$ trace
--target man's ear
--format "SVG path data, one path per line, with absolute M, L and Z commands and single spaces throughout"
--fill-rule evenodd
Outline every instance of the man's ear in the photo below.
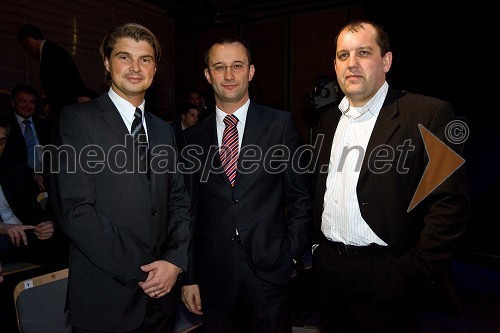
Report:
M 385 73 L 389 72 L 390 69 L 392 64 L 392 52 L 387 52 L 383 57 L 383 69 Z
M 210 74 L 208 70 L 208 69 L 205 68 L 204 73 L 205 76 L 209 84 L 210 83 L 211 85 L 211 79 Z
M 253 64 L 249 66 L 249 81 L 251 81 L 255 73 L 255 68 Z

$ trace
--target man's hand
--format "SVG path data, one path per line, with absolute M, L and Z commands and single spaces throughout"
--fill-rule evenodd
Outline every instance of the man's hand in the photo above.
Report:
M 149 264 L 141 266 L 141 270 L 148 273 L 147 280 L 138 284 L 148 296 L 155 298 L 164 296 L 171 291 L 176 282 L 181 269 L 178 267 L 164 260 L 158 260 Z
M 0 234 L 7 234 L 9 237 L 12 243 L 18 247 L 21 245 L 21 240 L 24 245 L 28 246 L 28 240 L 26 235 L 25 230 L 30 230 L 35 229 L 35 226 L 27 225 L 12 224 L 8 224 L 2 223 L 0 227 Z
M 185 305 L 188 309 L 191 312 L 198 315 L 203 315 L 202 309 L 200 293 L 198 284 L 193 285 L 187 285 L 182 287 L 182 300 Z
M 51 221 L 46 221 L 38 224 L 35 229 L 34 232 L 38 239 L 43 240 L 49 239 L 53 235 L 54 231 L 54 223 Z

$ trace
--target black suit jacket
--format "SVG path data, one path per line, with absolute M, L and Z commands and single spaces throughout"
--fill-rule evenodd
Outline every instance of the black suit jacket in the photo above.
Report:
M 407 211 L 428 163 L 428 157 L 418 125 L 422 125 L 456 152 L 462 155 L 462 146 L 451 143 L 445 138 L 445 128 L 454 118 L 452 108 L 449 103 L 433 98 L 389 89 L 388 93 L 373 130 L 361 167 L 357 188 L 358 202 L 363 218 L 375 233 L 384 240 L 399 258 L 398 266 L 401 272 L 411 280 L 426 284 L 432 281 L 449 266 L 450 260 L 457 251 L 458 239 L 465 230 L 469 215 L 469 197 L 465 169 L 463 165 L 444 181 L 411 211 Z M 336 106 L 322 113 L 318 128 L 315 132 L 317 138 L 325 137 L 321 144 L 317 144 L 319 156 L 317 170 L 324 170 L 318 172 L 314 220 L 314 242 L 318 244 L 323 236 L 320 228 L 328 166 L 333 138 L 341 113 Z M 387 162 L 375 162 L 373 152 L 381 148 L 392 153 L 382 158 Z M 390 167 L 382 172 L 372 172 L 380 169 L 382 164 Z
M 4 157 L 27 165 L 28 161 L 27 156 L 27 148 L 23 133 L 21 128 L 14 113 L 10 113 L 5 119 L 9 121 L 11 126 L 10 136 L 7 141 L 3 155 Z M 51 127 L 50 122 L 44 119 L 32 116 L 32 119 L 40 145 L 48 145 L 51 141 Z
M 26 164 L 8 159 L 2 156 L 0 159 L 0 184 L 11 209 L 23 224 L 35 225 L 43 221 L 53 220 L 53 216 L 50 214 L 50 210 L 43 210 L 36 198 L 39 193 L 38 187 L 32 177 L 32 171 Z
M 106 93 L 97 99 L 86 103 L 77 103 L 62 109 L 58 125 L 58 143 L 66 146 L 60 149 L 60 171 L 52 177 L 53 204 L 62 228 L 72 243 L 70 258 L 68 291 L 71 323 L 80 328 L 99 331 L 129 331 L 139 326 L 144 318 L 148 296 L 138 286 L 138 282 L 146 279 L 147 273 L 141 271 L 140 266 L 158 260 L 166 260 L 186 271 L 188 262 L 189 226 L 189 200 L 182 177 L 175 167 L 174 135 L 169 125 L 149 112 L 145 112 L 145 118 L 151 157 L 150 181 L 145 173 L 134 171 L 133 141 L 116 107 Z M 175 313 L 179 295 L 170 294 L 157 300 L 166 313 Z M 61 153 L 62 149 L 69 154 Z
M 312 214 L 312 203 L 309 180 L 305 174 L 299 174 L 293 167 L 292 157 L 299 146 L 300 142 L 290 113 L 250 103 L 247 115 L 242 145 L 238 160 L 238 170 L 234 187 L 231 186 L 221 166 L 216 129 L 216 114 L 213 113 L 196 125 L 184 131 L 187 146 L 182 150 L 186 161 L 190 193 L 194 207 L 193 211 L 192 234 L 193 244 L 190 261 L 189 283 L 199 283 L 203 303 L 215 308 L 230 309 L 237 295 L 236 268 L 238 256 L 234 246 L 236 228 L 250 266 L 257 276 L 274 284 L 285 285 L 289 282 L 293 267 L 293 259 L 301 256 L 309 239 Z M 272 160 L 270 156 L 274 149 L 287 151 L 291 155 Z
M 171 125 L 174 132 L 178 148 L 181 149 L 183 148 L 183 142 L 184 142 L 182 125 L 180 120 L 177 120 L 173 122 L 172 121 Z
M 73 59 L 67 51 L 59 45 L 47 39 L 42 48 L 42 54 L 40 64 L 40 78 L 43 89 L 47 99 L 47 103 L 51 108 L 51 112 L 57 112 L 63 106 L 77 102 L 77 97 L 88 94 L 87 88 L 81 77 L 78 69 Z
M 16 217 L 25 225 L 36 225 L 41 222 L 46 221 L 54 221 L 54 217 L 50 209 L 43 209 L 36 199 L 39 192 L 38 185 L 34 182 L 32 177 L 33 173 L 27 164 L 5 158 L 1 155 L 0 160 L 0 183 L 2 190 L 9 205 Z M 39 240 L 31 230 L 26 231 L 26 235 L 28 239 L 28 246 L 17 247 L 11 244 L 8 236 L 2 234 L 2 237 L 6 237 L 8 246 L 0 250 L 0 262 L 5 263 L 19 261 L 26 261 L 36 263 L 43 265 L 47 264 L 49 265 L 55 262 L 56 258 L 52 257 L 52 253 L 48 251 L 53 243 L 59 236 L 59 231 L 56 226 L 55 232 L 49 240 Z

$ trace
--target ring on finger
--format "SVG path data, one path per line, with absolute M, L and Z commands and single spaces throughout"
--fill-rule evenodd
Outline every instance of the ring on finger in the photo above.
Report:
M 157 298 L 158 296 L 155 291 L 154 293 L 154 297 Z

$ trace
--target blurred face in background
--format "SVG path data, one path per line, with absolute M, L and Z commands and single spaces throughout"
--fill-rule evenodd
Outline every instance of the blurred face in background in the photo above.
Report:
M 190 108 L 186 114 L 181 114 L 181 120 L 183 123 L 185 127 L 189 127 L 193 126 L 198 122 L 199 118 L 199 110 L 195 108 Z
M 34 113 L 36 109 L 37 101 L 37 97 L 31 94 L 24 92 L 18 92 L 13 96 L 12 105 L 14 110 L 16 114 L 25 119 L 31 117 Z
M 191 104 L 199 106 L 201 106 L 200 99 L 200 97 L 198 93 L 196 92 L 191 92 L 187 100 L 188 103 Z
M 0 128 L 0 158 L 2 155 L 6 144 L 7 138 L 7 131 L 5 128 L 1 127 Z
M 20 44 L 23 49 L 31 56 L 35 58 L 39 58 L 40 56 L 40 43 L 43 41 L 38 41 L 31 37 L 26 37 L 20 41 Z

